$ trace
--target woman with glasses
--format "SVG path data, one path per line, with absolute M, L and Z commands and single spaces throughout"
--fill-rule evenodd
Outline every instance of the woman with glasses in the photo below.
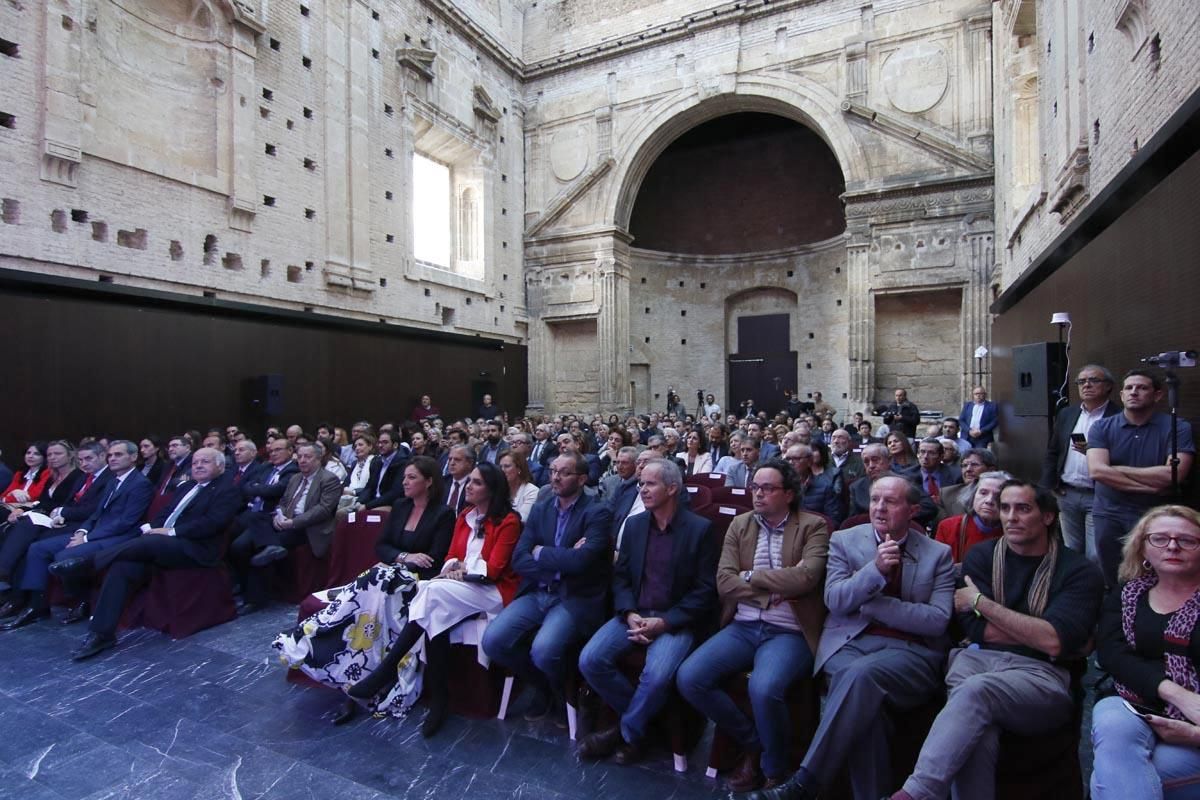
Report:
M 447 557 L 438 574 L 422 584 L 408 606 L 408 620 L 378 666 L 364 679 L 349 688 L 348 695 L 364 702 L 376 698 L 376 707 L 391 707 L 400 692 L 405 692 L 404 707 L 415 701 L 410 669 L 404 666 L 405 656 L 425 636 L 423 681 L 429 709 L 420 731 L 427 738 L 438 732 L 446 717 L 449 696 L 448 671 L 450 632 L 460 623 L 481 613 L 493 618 L 514 598 L 519 580 L 510 563 L 522 524 L 511 507 L 509 488 L 502 472 L 493 464 L 483 462 L 470 473 L 466 486 L 467 506 L 457 518 Z
M 1102 699 L 1094 706 L 1092 730 L 1094 766 L 1090 796 L 1095 800 L 1138 798 L 1200 798 L 1200 680 L 1197 673 L 1200 655 L 1200 513 L 1185 507 L 1171 504 L 1151 510 L 1141 518 L 1125 542 L 1119 573 L 1120 584 L 1106 599 L 1099 626 L 1098 654 L 1101 667 L 1112 674 L 1118 695 Z

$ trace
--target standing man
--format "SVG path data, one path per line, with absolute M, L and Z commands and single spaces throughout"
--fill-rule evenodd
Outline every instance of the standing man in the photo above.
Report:
M 483 394 L 482 403 L 476 408 L 476 419 L 492 420 L 502 415 L 499 408 L 493 404 L 493 398 L 491 394 Z
M 1025 736 L 1047 733 L 1071 721 L 1074 706 L 1068 664 L 1081 659 L 1098 617 L 1104 586 L 1097 569 L 1082 555 L 1061 546 L 1051 529 L 1058 510 L 1051 492 L 1020 481 L 1006 481 L 1000 492 L 1000 509 L 1003 537 L 974 546 L 964 559 L 964 586 L 954 593 L 954 607 L 972 645 L 952 651 L 945 680 L 950 692 L 923 745 L 913 773 L 891 800 L 939 800 L 948 796 L 987 800 L 995 795 L 995 770 L 1001 730 Z
M 705 397 L 702 406 L 702 410 L 704 417 L 711 422 L 719 420 L 721 413 L 721 406 L 715 400 L 713 393 L 708 393 Z
M 683 479 L 674 463 L 656 458 L 642 469 L 640 492 L 646 512 L 627 519 L 612 584 L 615 615 L 594 634 L 580 655 L 579 670 L 592 688 L 620 715 L 619 725 L 587 735 L 580 744 L 579 755 L 589 760 L 615 755 L 615 762 L 624 766 L 640 760 L 649 723 L 667 701 L 677 668 L 690 651 L 694 640 L 709 623 L 717 600 L 714 583 L 719 550 L 712 531 L 712 523 L 684 509 L 678 501 Z M 633 648 L 645 648 L 645 665 L 635 689 L 616 665 L 622 655 Z
M 1059 520 L 1065 544 L 1077 552 L 1085 553 L 1092 561 L 1098 563 L 1092 514 L 1095 486 L 1088 470 L 1087 437 L 1093 425 L 1102 419 L 1119 414 L 1122 409 L 1111 397 L 1115 381 L 1110 371 L 1103 366 L 1090 364 L 1079 370 L 1075 383 L 1081 403 L 1058 410 L 1048 443 L 1039 485 L 1057 494 L 1060 511 Z
M 871 522 L 835 534 L 830 543 L 824 600 L 829 610 L 816 655 L 815 668 L 829 676 L 829 690 L 817 732 L 799 770 L 786 783 L 750 795 L 757 800 L 813 800 L 848 763 L 854 800 L 877 800 L 886 793 L 890 781 L 889 746 L 884 705 L 904 712 L 930 700 L 940 690 L 942 665 L 948 641 L 945 634 L 953 607 L 955 575 L 949 547 L 909 529 L 919 501 L 918 489 L 899 476 L 885 476 L 871 484 Z
M 972 447 L 987 447 L 994 441 L 994 432 L 998 424 L 999 417 L 996 403 L 988 400 L 986 390 L 981 386 L 975 386 L 972 391 L 972 401 L 964 404 L 959 416 L 962 426 L 966 428 L 966 436 Z
M 822 596 L 830 531 L 823 520 L 800 509 L 797 475 L 785 462 L 771 461 L 755 470 L 752 487 L 754 512 L 737 516 L 726 533 L 716 581 L 722 604 L 722 630 L 699 647 L 680 667 L 676 681 L 682 695 L 727 734 L 743 745 L 745 757 L 729 780 L 729 788 L 739 793 L 757 789 L 765 779 L 773 786 L 786 779 L 792 723 L 785 698 L 789 685 L 810 674 L 826 611 Z M 755 719 L 749 719 L 719 686 L 728 676 L 750 670 L 749 693 Z
M 1172 491 L 1172 469 L 1170 465 L 1171 416 L 1154 410 L 1163 395 L 1163 385 L 1159 376 L 1144 370 L 1134 370 L 1123 376 L 1121 396 L 1124 412 L 1095 422 L 1088 433 L 1087 467 L 1095 486 L 1093 517 L 1097 551 L 1106 586 L 1115 586 L 1124 538 L 1145 511 L 1167 501 Z M 1180 418 L 1177 425 L 1178 477 L 1180 483 L 1186 480 L 1193 462 L 1195 451 L 1190 423 Z
M 611 511 L 596 497 L 582 492 L 587 478 L 587 463 L 581 454 L 560 455 L 552 464 L 551 478 L 554 500 L 534 505 L 512 555 L 512 566 L 522 579 L 515 599 L 488 626 L 481 643 L 485 654 L 527 681 L 537 695 L 525 715 L 528 720 L 543 718 L 554 706 L 562 710 L 567 669 L 566 654 L 572 647 L 588 639 L 604 621 L 611 574 Z
M 886 407 L 882 416 L 884 424 L 888 426 L 890 431 L 900 432 L 911 439 L 916 436 L 916 430 L 920 420 L 920 412 L 917 406 L 908 400 L 906 389 L 899 388 L 894 391 L 894 402 Z

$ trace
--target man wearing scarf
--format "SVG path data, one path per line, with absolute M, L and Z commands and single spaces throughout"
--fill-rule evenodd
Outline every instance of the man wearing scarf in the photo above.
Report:
M 925 741 L 913 773 L 891 800 L 929 800 L 948 796 L 986 800 L 994 797 L 995 769 L 1001 729 L 1025 736 L 1049 732 L 1069 722 L 1073 710 L 1068 663 L 1084 657 L 1098 615 L 1104 584 L 1098 569 L 1082 555 L 1064 546 L 1055 528 L 1057 505 L 1053 493 L 1014 479 L 1001 487 L 1000 506 L 1003 537 L 971 547 L 963 563 L 964 586 L 955 592 L 955 611 L 972 644 L 952 651 L 946 680 L 950 695 Z

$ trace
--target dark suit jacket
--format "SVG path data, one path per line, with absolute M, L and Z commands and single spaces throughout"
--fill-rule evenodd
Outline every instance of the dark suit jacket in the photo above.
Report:
M 0 462 L 0 486 L 7 486 L 12 481 L 14 474 L 8 466 L 2 462 Z
M 612 492 L 606 499 L 612 518 L 612 533 L 614 537 L 629 513 L 638 496 L 638 483 L 636 475 L 626 480 L 622 481 L 615 486 Z
M 47 484 L 37 503 L 31 510 L 37 513 L 48 514 L 56 508 L 70 506 L 74 496 L 86 479 L 86 475 L 81 469 L 73 469 L 62 482 L 52 489 L 50 483 Z
M 241 494 L 225 474 L 201 489 L 183 510 L 173 526 L 175 537 L 162 537 L 201 567 L 213 567 L 220 561 L 224 532 L 242 504 Z M 171 503 L 160 511 L 149 524 L 151 528 L 163 528 L 176 507 L 196 484 L 189 480 L 177 489 Z M 104 551 L 96 557 L 95 566 L 99 570 L 118 558 L 123 547 L 117 547 Z
M 1083 411 L 1079 403 L 1061 409 L 1057 412 L 1048 442 L 1039 484 L 1048 489 L 1055 490 L 1059 488 L 1067 454 L 1071 446 L 1070 435 Z M 1123 407 L 1110 399 L 1104 409 L 1102 417 L 1106 418 L 1121 412 Z
M 293 516 L 292 511 L 304 476 L 297 471 L 290 479 L 278 506 L 293 520 L 295 530 L 304 530 L 315 558 L 323 558 L 328 551 L 335 526 L 335 514 L 341 493 L 341 483 L 335 475 L 323 468 L 317 470 L 312 479 L 305 502 L 305 510 Z
M 860 477 L 865 475 L 865 467 L 859 454 L 855 452 L 850 452 L 841 467 L 834 467 L 831 455 L 830 464 L 826 467 L 826 472 L 833 472 L 840 477 L 843 486 L 848 486 Z
M 420 518 L 414 531 L 407 534 L 404 528 L 413 506 L 412 500 L 405 498 L 393 506 L 388 521 L 375 545 L 376 553 L 382 562 L 393 565 L 401 552 L 428 554 L 434 561 L 430 568 L 416 571 L 422 579 L 431 578 L 438 573 L 446 558 L 454 528 L 456 513 L 443 503 L 432 503 L 427 506 Z
M 803 494 L 801 504 L 805 510 L 821 514 L 828 518 L 834 527 L 838 526 L 846 516 L 841 494 L 840 487 L 835 480 L 836 474 L 826 472 L 819 475 L 813 475 Z
M 262 498 L 263 502 L 262 512 L 272 512 L 283 495 L 292 476 L 298 473 L 299 469 L 295 461 L 289 461 L 282 469 L 275 484 L 268 483 L 275 468 L 269 464 L 263 464 L 263 469 L 254 479 L 249 481 L 243 480 L 239 487 L 245 500 L 250 504 L 257 498 Z
M 452 476 L 446 476 L 444 480 L 445 485 L 440 502 L 443 506 L 447 506 L 453 487 L 454 482 Z M 466 492 L 465 485 L 460 490 L 456 505 L 452 510 L 456 516 L 461 513 L 466 506 Z
M 870 491 L 870 477 L 865 475 L 850 486 L 850 507 L 848 511 L 848 516 L 852 516 L 869 513 Z M 920 510 L 914 519 L 925 528 L 935 522 L 939 514 L 939 509 L 927 492 L 921 487 L 917 487 L 921 490 Z M 910 478 L 910 482 L 917 483 Z
M 709 521 L 679 506 L 671 523 L 673 531 L 670 599 L 671 607 L 662 614 L 670 630 L 688 628 L 703 631 L 717 621 L 714 614 L 718 599 L 715 586 L 716 571 L 721 548 Z M 613 578 L 613 601 L 618 617 L 637 609 L 644 569 L 644 558 L 650 533 L 651 513 L 640 513 L 627 520 Z
M 581 492 L 572 511 L 559 546 L 555 545 L 558 509 L 558 498 L 554 496 L 535 505 L 531 511 L 512 555 L 512 567 L 522 577 L 517 592 L 518 597 L 537 589 L 540 584 L 553 584 L 558 576 L 557 591 L 564 606 L 577 626 L 594 629 L 602 623 L 606 611 L 612 564 L 611 511 L 599 498 Z M 537 545 L 543 548 L 536 559 L 532 552 Z M 585 545 L 574 547 L 583 538 Z
M 559 451 L 557 445 L 552 439 L 548 438 L 539 454 L 537 459 L 531 459 L 531 467 L 534 460 L 543 467 L 547 466 L 553 458 L 557 457 Z M 533 446 L 536 451 L 537 442 L 535 441 Z
M 236 484 L 237 491 L 241 494 L 243 489 L 253 482 L 268 479 L 271 469 L 270 465 L 252 461 L 247 467 L 241 481 Z M 222 477 L 232 484 L 237 475 L 238 467 L 235 463 L 226 470 Z
M 189 453 L 171 473 L 170 478 L 165 478 L 173 462 L 169 459 L 163 462 L 163 467 L 159 473 L 160 479 L 153 484 L 156 494 L 163 495 L 170 495 L 173 490 L 189 480 L 191 463 L 194 453 Z
M 125 538 L 137 534 L 137 528 L 150 503 L 154 493 L 154 488 L 147 479 L 136 470 L 131 470 L 126 476 L 122 484 L 108 502 L 107 506 L 102 505 L 112 489 L 112 483 L 116 480 L 115 475 L 94 513 L 77 528 L 87 531 L 88 541 L 93 542 L 115 537 Z
M 964 404 L 959 417 L 961 429 L 964 437 L 970 441 L 973 447 L 985 447 L 993 442 L 994 436 L 994 431 L 998 424 L 999 419 L 997 403 L 990 401 L 985 401 L 980 423 L 981 436 L 973 439 L 968 435 L 974 402 L 968 402 Z
M 63 506 L 61 514 L 66 525 L 83 521 L 92 516 L 99 507 L 100 503 L 107 494 L 108 485 L 114 475 L 107 468 L 103 468 L 96 476 L 91 486 L 78 502 L 69 502 Z M 86 474 L 84 479 L 86 483 Z
M 393 505 L 402 495 L 402 484 L 401 477 L 408 460 L 403 451 L 398 451 L 385 471 L 383 471 L 383 458 L 377 456 L 371 463 L 369 477 L 367 483 L 357 496 L 358 501 L 362 503 L 368 508 Z M 384 472 L 380 482 L 380 472 Z M 379 492 L 375 491 L 378 484 Z

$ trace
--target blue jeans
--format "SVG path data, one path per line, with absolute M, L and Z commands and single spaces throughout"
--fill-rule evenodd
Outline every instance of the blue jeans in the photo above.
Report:
M 812 674 L 813 656 L 802 633 L 762 622 L 740 622 L 734 621 L 700 646 L 679 668 L 676 681 L 681 694 L 696 708 L 713 720 L 716 725 L 750 752 L 762 751 L 761 767 L 768 777 L 780 778 L 788 775 L 788 752 L 791 722 L 785 695 L 789 686 L 800 677 Z M 729 676 L 752 668 L 748 687 L 754 718 L 751 722 L 719 684 Z
M 621 655 L 636 647 L 645 647 L 628 639 L 628 627 L 620 618 L 612 618 L 592 636 L 582 651 L 579 662 L 580 673 L 606 703 L 621 715 L 620 728 L 624 740 L 629 743 L 639 742 L 644 736 L 649 723 L 668 700 L 677 669 L 691 649 L 693 634 L 691 630 L 663 633 L 653 640 L 647 648 L 645 665 L 635 689 L 616 666 Z
M 1099 564 L 1092 513 L 1094 491 L 1081 489 L 1071 485 L 1063 485 L 1063 494 L 1059 496 L 1060 514 L 1059 518 L 1064 540 L 1067 546 L 1076 551 L 1085 554 L 1088 559 Z
M 1131 798 L 1182 800 L 1195 800 L 1200 797 L 1200 749 L 1182 745 L 1167 744 L 1158 740 L 1149 725 L 1126 708 L 1118 696 L 1101 699 L 1093 708 L 1092 736 L 1094 753 L 1094 766 L 1091 778 L 1091 797 L 1095 800 L 1124 800 Z
M 566 662 L 564 656 L 569 648 L 586 637 L 588 631 L 582 628 L 566 609 L 557 595 L 538 589 L 515 599 L 488 626 L 482 640 L 483 650 L 490 658 L 541 689 L 549 688 L 562 692 L 566 677 Z M 537 630 L 531 645 L 523 641 L 528 633 Z

